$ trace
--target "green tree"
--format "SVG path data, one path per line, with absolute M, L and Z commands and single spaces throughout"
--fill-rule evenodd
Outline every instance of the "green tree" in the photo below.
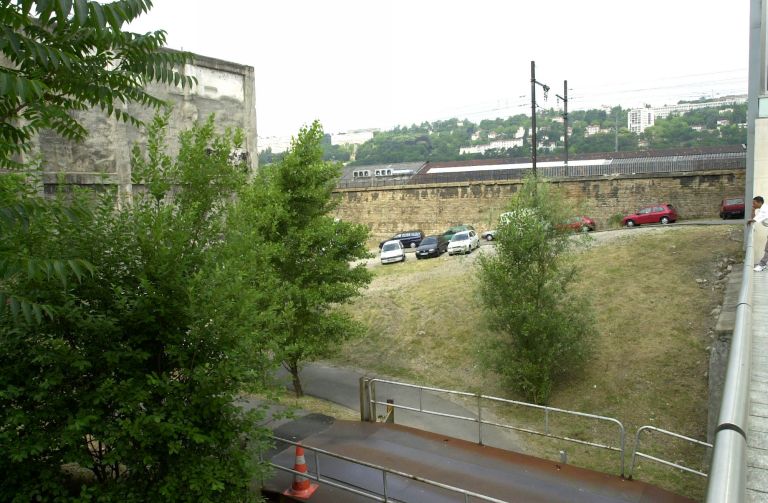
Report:
M 71 267 L 33 267 L 2 279 L 2 286 L 14 296 L 44 307 L 43 316 L 24 316 L 7 309 L 0 312 L 0 447 L 5 456 L 0 457 L 0 501 L 242 501 L 250 498 L 249 481 L 265 469 L 252 463 L 246 444 L 263 442 L 265 433 L 234 403 L 242 388 L 252 381 L 252 369 L 264 371 L 270 363 L 254 328 L 262 315 L 238 303 L 256 297 L 261 286 L 242 282 L 240 271 L 251 263 L 218 261 L 231 241 L 227 218 L 235 194 L 246 186 L 245 171 L 228 160 L 238 136 L 215 136 L 212 120 L 181 135 L 179 155 L 173 160 L 163 150 L 167 118 L 159 117 L 150 127 L 146 152 L 134 151 L 134 183 L 145 186 L 124 209 L 116 212 L 114 193 L 76 192 L 59 201 L 47 202 L 2 178 L 0 197 L 5 207 L 41 207 L 2 229 L 0 249 L 13 257 L 54 257 Z M 43 211 L 49 205 L 84 207 L 72 218 L 60 218 L 66 211 Z M 92 271 L 74 265 L 77 258 L 88 262 Z M 25 199 L 37 199 L 34 206 L 26 205 Z
M 564 208 L 557 195 L 550 192 L 547 184 L 529 177 L 510 204 L 507 222 L 500 227 L 497 236 L 497 254 L 481 256 L 479 264 L 480 295 L 490 323 L 496 335 L 482 342 L 482 358 L 487 365 L 501 376 L 512 390 L 537 403 L 546 403 L 557 380 L 582 366 L 588 356 L 594 328 L 588 304 L 568 290 L 578 271 L 567 253 L 573 245 L 572 235 L 560 224 L 574 213 Z
M 646 128 L 644 135 L 651 149 L 660 149 L 686 147 L 692 146 L 696 144 L 696 136 L 695 132 L 686 122 L 682 117 L 672 116 L 665 119 L 656 121 L 653 126 Z
M 241 195 L 235 226 L 249 247 L 255 266 L 244 272 L 252 282 L 262 284 L 267 292 L 248 306 L 251 310 L 272 313 L 259 327 L 260 331 L 270 335 L 269 339 L 276 341 L 275 356 L 291 374 L 297 397 L 303 394 L 299 373 L 302 363 L 318 358 L 337 347 L 340 342 L 361 332 L 360 327 L 336 307 L 359 294 L 359 290 L 369 283 L 371 276 L 364 264 L 350 265 L 354 261 L 367 257 L 366 241 L 369 233 L 365 226 L 335 220 L 330 214 L 336 203 L 331 192 L 340 173 L 340 164 L 323 161 L 322 139 L 323 133 L 320 123 L 316 122 L 307 128 L 302 128 L 281 162 L 260 169 L 250 190 Z
M 88 133 L 70 112 L 98 107 L 111 116 L 140 125 L 140 121 L 124 107 L 131 102 L 158 109 L 166 104 L 146 92 L 144 87 L 149 81 L 188 86 L 193 81 L 172 69 L 188 61 L 191 57 L 187 53 L 158 50 L 165 44 L 165 31 L 140 34 L 123 31 L 123 26 L 151 8 L 151 0 L 123 0 L 107 3 L 85 0 L 1 0 L 0 5 L 0 20 L 3 26 L 0 43 L 0 101 L 0 167 L 15 165 L 14 156 L 30 149 L 30 140 L 40 129 L 49 128 L 70 140 L 83 140 Z

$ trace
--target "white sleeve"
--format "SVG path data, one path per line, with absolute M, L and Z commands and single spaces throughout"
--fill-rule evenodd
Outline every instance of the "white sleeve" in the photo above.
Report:
M 756 213 L 754 219 L 756 223 L 762 222 L 767 219 L 768 219 L 768 209 L 764 206 L 762 206 Z

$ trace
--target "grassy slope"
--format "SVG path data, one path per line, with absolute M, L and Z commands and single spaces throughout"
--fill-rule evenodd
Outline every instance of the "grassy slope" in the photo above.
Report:
M 715 320 L 710 312 L 722 299 L 722 291 L 711 287 L 716 263 L 724 257 L 740 257 L 740 226 L 708 227 L 664 228 L 651 233 L 625 232 L 605 243 L 596 242 L 578 254 L 584 271 L 575 289 L 591 297 L 599 333 L 593 357 L 584 371 L 574 374 L 555 389 L 550 406 L 617 418 L 628 428 L 627 449 L 631 453 L 636 428 L 647 424 L 700 439 L 706 437 L 708 345 Z M 364 296 L 349 308 L 369 329 L 365 338 L 347 343 L 333 363 L 368 369 L 406 381 L 512 398 L 492 374 L 484 373 L 477 363 L 478 340 L 488 333 L 475 292 L 474 257 L 448 257 L 416 262 L 411 254 L 406 264 L 374 268 L 377 276 Z M 645 462 L 636 471 L 636 477 L 664 486 L 683 494 L 700 497 L 704 488 L 704 480 Z M 702 469 L 703 450 L 658 437 L 649 452 Z M 569 447 L 569 456 L 572 463 L 616 472 L 616 456 Z M 604 433 L 594 424 L 566 421 L 561 432 L 577 438 Z M 530 451 L 551 458 L 563 446 L 531 436 Z M 525 412 L 499 412 L 510 420 L 524 422 L 535 419 Z M 708 279 L 703 288 L 695 279 Z

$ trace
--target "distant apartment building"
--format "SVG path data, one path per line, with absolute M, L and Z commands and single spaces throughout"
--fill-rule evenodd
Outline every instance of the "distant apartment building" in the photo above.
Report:
M 628 129 L 634 133 L 642 133 L 646 128 L 651 126 L 654 124 L 656 115 L 654 109 L 648 107 L 648 108 L 633 109 L 628 112 Z
M 710 108 L 731 105 L 743 104 L 747 102 L 747 95 L 742 96 L 731 96 L 717 100 L 695 103 L 687 103 L 654 108 L 656 118 L 665 118 L 673 113 L 683 113 L 702 108 Z
M 635 133 L 642 133 L 646 128 L 654 125 L 656 119 L 663 119 L 674 113 L 685 113 L 697 109 L 718 107 L 728 105 L 734 105 L 746 103 L 748 96 L 732 96 L 724 98 L 705 102 L 688 103 L 658 107 L 652 107 L 648 106 L 644 108 L 631 109 L 628 114 L 628 122 L 627 126 L 629 130 Z
M 516 139 L 491 141 L 489 144 L 466 147 L 460 147 L 459 154 L 471 154 L 476 153 L 483 154 L 487 151 L 492 150 L 498 150 L 514 148 L 523 146 L 523 138 L 514 138 Z
M 585 128 L 585 136 L 591 136 L 597 134 L 601 132 L 601 130 L 600 126 L 596 125 L 587 125 Z
M 289 149 L 292 137 L 290 136 L 272 136 L 268 137 L 259 137 L 257 142 L 259 151 L 262 152 L 271 149 L 271 153 L 279 153 L 287 151 Z
M 375 133 L 379 131 L 379 129 L 361 129 L 345 132 L 335 133 L 331 135 L 331 145 L 360 145 L 372 139 Z

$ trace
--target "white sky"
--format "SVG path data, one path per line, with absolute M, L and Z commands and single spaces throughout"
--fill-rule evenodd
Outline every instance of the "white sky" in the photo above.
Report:
M 530 114 L 530 61 L 536 61 L 536 79 L 552 88 L 547 102 L 537 88 L 537 103 L 544 108 L 562 108 L 553 95 L 563 93 L 563 80 L 568 79 L 569 110 L 612 105 L 633 106 L 670 104 L 685 99 L 747 93 L 749 0 L 463 0 L 215 0 L 154 0 L 154 9 L 127 28 L 138 33 L 161 28 L 168 32 L 167 46 L 255 67 L 257 127 L 259 137 L 295 135 L 300 126 L 319 118 L 328 133 L 374 127 L 383 128 L 455 117 L 478 122 L 483 118 L 505 117 L 519 113 Z

